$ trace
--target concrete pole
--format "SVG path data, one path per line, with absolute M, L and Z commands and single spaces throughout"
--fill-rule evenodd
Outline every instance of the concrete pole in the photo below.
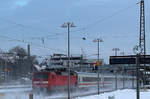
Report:
M 136 59 L 136 77 L 137 81 L 136 90 L 136 96 L 137 98 L 135 99 L 140 99 L 140 95 L 139 88 L 140 84 L 139 83 L 139 65 L 140 67 L 139 56 L 141 55 L 137 54 Z
M 33 99 L 33 94 L 29 94 L 29 99 Z
M 123 66 L 123 90 L 125 87 L 125 74 L 124 70 L 125 70 Z
M 115 87 L 116 91 L 118 87 L 117 84 L 118 86 L 117 79 L 117 70 L 115 73 Z
M 99 91 L 100 88 L 100 84 L 99 86 L 100 80 L 100 74 L 99 65 L 98 68 L 98 94 L 100 94 L 100 89 Z M 97 44 L 98 48 L 98 63 L 99 61 L 99 45 L 100 39 L 98 39 L 98 46 Z

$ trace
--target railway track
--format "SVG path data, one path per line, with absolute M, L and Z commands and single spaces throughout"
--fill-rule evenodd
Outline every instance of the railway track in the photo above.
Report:
M 12 93 L 17 92 L 31 92 L 32 90 L 32 86 L 28 85 L 11 85 L 9 86 L 0 86 L 0 94 Z
M 79 97 L 91 96 L 92 95 L 97 95 L 97 92 L 92 92 L 94 93 L 90 93 L 79 95 L 75 95 L 71 96 L 71 99 L 75 99 Z M 50 98 L 51 97 L 47 98 L 49 97 L 43 99 L 67 99 L 69 97 L 65 96 L 63 97 L 58 97 Z M 108 91 L 101 91 L 100 94 L 105 93 L 116 91 L 117 90 L 110 90 Z M 120 89 L 119 89 L 118 90 L 122 90 Z
M 8 86 L 0 86 L 0 90 L 3 89 L 12 89 L 15 88 L 13 89 L 18 88 L 32 88 L 32 86 L 30 85 L 10 85 Z
M 72 94 L 71 99 L 75 99 L 79 97 L 84 97 L 93 95 L 97 95 L 99 93 L 95 92 L 91 92 L 93 93 L 89 93 L 80 95 L 73 95 Z M 121 88 L 117 89 L 118 90 L 114 89 L 105 91 L 101 91 L 100 94 L 112 92 L 119 90 L 125 90 L 122 88 Z M 49 97 L 43 99 L 68 99 L 68 97 L 66 96 L 62 97 L 55 97 L 53 98 Z M 132 88 L 124 88 L 127 89 L 134 89 Z

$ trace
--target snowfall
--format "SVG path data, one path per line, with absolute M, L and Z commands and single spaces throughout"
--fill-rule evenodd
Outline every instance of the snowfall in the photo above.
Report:
M 136 99 L 136 90 L 128 89 L 123 89 L 125 90 L 120 90 L 112 92 L 104 93 L 99 95 L 95 95 L 83 97 L 78 97 L 74 99 Z M 29 93 L 23 92 L 12 92 L 14 93 L 10 92 L 12 93 L 0 93 L 0 99 L 29 99 Z M 140 99 L 149 99 L 150 97 L 150 90 L 141 90 L 140 95 Z M 59 94 L 55 95 L 53 95 L 53 98 L 51 97 L 45 97 L 41 95 L 34 95 L 33 99 L 49 99 L 53 99 L 58 98 Z

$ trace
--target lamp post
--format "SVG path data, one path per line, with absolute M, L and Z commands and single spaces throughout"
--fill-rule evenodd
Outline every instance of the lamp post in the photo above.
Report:
M 98 54 L 97 59 L 98 57 L 97 62 L 98 66 L 97 64 L 98 68 L 98 95 L 100 93 L 99 88 L 100 90 L 100 84 L 99 86 L 100 81 L 99 77 L 100 79 L 99 74 L 99 68 L 100 62 L 99 58 L 100 60 L 99 55 L 99 44 L 100 42 L 104 42 L 102 39 L 98 38 L 94 40 L 93 41 L 93 42 L 97 42 L 97 49 L 98 53 L 97 56 Z
M 115 56 L 117 56 L 117 52 L 121 50 L 118 48 L 114 48 L 111 50 L 115 52 Z
M 140 67 L 140 60 L 141 50 L 141 46 L 136 46 L 133 48 L 133 51 L 136 55 L 136 81 L 137 79 L 136 84 L 136 99 L 140 99 L 140 87 L 139 84 L 140 86 L 139 82 L 139 78 L 140 74 L 139 76 L 140 69 L 139 71 Z
M 61 27 L 63 28 L 67 28 L 68 32 L 68 99 L 70 99 L 70 28 L 72 27 L 76 27 L 73 23 L 67 22 L 68 23 L 64 23 Z

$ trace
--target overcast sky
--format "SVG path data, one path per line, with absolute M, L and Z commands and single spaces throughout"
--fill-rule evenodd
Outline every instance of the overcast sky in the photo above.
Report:
M 132 50 L 134 46 L 138 44 L 139 28 L 139 4 L 135 4 L 140 0 L 0 0 L 0 45 L 2 50 L 8 50 L 13 47 L 18 45 L 25 48 L 27 44 L 16 40 L 19 40 L 31 43 L 31 53 L 38 55 L 49 55 L 55 53 L 66 53 L 67 49 L 67 29 L 60 27 L 65 22 L 73 22 L 78 27 L 74 28 L 71 28 L 71 54 L 80 54 L 85 53 L 88 57 L 92 56 L 92 54 L 96 54 L 97 50 L 97 45 L 91 41 L 96 38 L 103 38 L 104 42 L 100 44 L 100 50 L 101 58 L 108 60 L 109 56 L 114 54 L 111 49 L 117 47 L 121 50 L 118 54 L 123 51 L 127 54 L 133 54 Z M 150 53 L 149 48 L 150 50 L 150 9 L 150 0 L 145 0 L 146 26 L 146 41 L 147 53 Z M 44 42 L 43 44 L 41 38 L 44 38 Z M 81 39 L 85 36 L 86 40 Z

